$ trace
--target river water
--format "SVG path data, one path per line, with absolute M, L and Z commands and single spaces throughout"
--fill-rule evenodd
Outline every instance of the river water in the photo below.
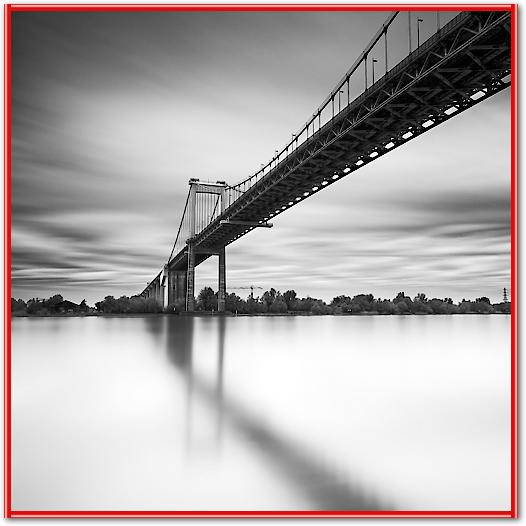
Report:
M 318 510 L 326 509 L 415 510 L 509 510 L 510 478 L 510 316 L 470 316 L 168 317 L 15 318 L 12 323 L 12 486 L 14 510 Z

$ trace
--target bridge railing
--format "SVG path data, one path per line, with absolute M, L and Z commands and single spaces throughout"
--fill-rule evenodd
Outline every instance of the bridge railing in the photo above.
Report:
M 440 30 L 448 22 L 457 15 L 459 11 L 410 11 L 404 12 L 396 11 L 391 13 L 353 64 L 331 92 L 303 126 L 291 136 L 291 140 L 280 150 L 276 150 L 272 158 L 251 176 L 228 188 L 227 197 L 227 206 L 229 206 L 279 165 L 286 158 L 317 133 L 329 122 L 336 117 L 377 81 L 381 80 L 392 68 Z

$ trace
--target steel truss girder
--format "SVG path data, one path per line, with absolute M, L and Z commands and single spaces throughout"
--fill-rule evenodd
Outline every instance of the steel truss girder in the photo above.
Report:
M 426 117 L 433 122 L 432 128 L 480 102 L 469 98 L 477 88 L 484 87 L 486 92 L 481 101 L 508 86 L 501 80 L 509 70 L 508 60 L 498 68 L 484 64 L 509 51 L 509 44 L 487 44 L 481 38 L 502 27 L 510 13 L 500 13 L 484 17 L 485 13 L 470 15 L 478 21 L 476 30 L 462 26 L 455 29 L 446 39 L 424 49 L 424 44 L 396 66 L 339 114 L 311 136 L 307 142 L 297 147 L 254 186 L 249 189 L 211 224 L 195 237 L 195 242 L 205 244 L 213 240 L 219 246 L 228 244 L 253 228 L 227 232 L 222 229 L 221 221 L 229 218 L 244 221 L 267 221 L 273 209 L 272 217 L 289 208 L 288 202 L 297 203 L 400 145 L 428 130 L 420 125 Z M 478 81 L 470 82 L 467 91 L 454 84 L 467 74 L 461 64 L 454 65 L 455 58 L 467 57 L 481 69 L 476 70 Z M 430 88 L 421 85 L 431 75 L 438 77 L 448 89 L 439 89 L 435 84 Z M 390 125 L 396 122 L 400 129 L 379 126 L 381 111 L 390 116 Z M 445 109 L 453 104 L 459 109 L 451 115 L 444 114 Z M 325 167 L 324 185 L 312 190 L 321 178 Z M 387 150 L 383 144 L 387 139 L 394 145 Z M 474 53 L 489 51 L 486 57 L 477 57 Z M 411 130 L 411 136 L 403 140 L 404 130 Z M 409 59 L 415 60 L 414 64 L 404 65 Z M 339 172 L 337 179 L 332 179 L 333 172 Z M 339 163 L 335 163 L 335 157 L 344 159 Z M 343 173 L 344 165 L 351 167 Z M 311 188 L 307 196 L 301 195 Z M 413 102 L 408 105 L 407 96 Z M 364 163 L 356 167 L 360 159 Z

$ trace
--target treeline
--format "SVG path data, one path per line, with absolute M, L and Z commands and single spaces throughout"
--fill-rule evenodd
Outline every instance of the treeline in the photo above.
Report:
M 478 298 L 474 301 L 464 299 L 456 305 L 451 298 L 438 298 L 428 299 L 425 294 L 419 293 L 412 299 L 403 292 L 399 292 L 394 299 L 374 298 L 373 294 L 359 294 L 352 297 L 344 295 L 337 296 L 328 304 L 323 300 L 310 297 L 299 298 L 294 290 L 289 290 L 283 293 L 272 288 L 260 297 L 254 298 L 250 296 L 245 300 L 233 293 L 226 295 L 226 310 L 233 313 L 246 314 L 269 313 L 352 314 L 360 314 L 364 313 L 392 315 L 401 314 L 473 314 L 510 313 L 510 303 L 491 304 L 489 298 L 485 297 Z M 217 294 L 211 287 L 206 287 L 198 294 L 196 308 L 200 311 L 217 311 Z
M 14 316 L 27 315 L 44 316 L 48 315 L 67 314 L 95 314 L 99 313 L 112 314 L 155 313 L 163 312 L 161 305 L 153 298 L 148 299 L 137 296 L 130 297 L 124 296 L 117 298 L 110 296 L 106 296 L 103 301 L 96 302 L 94 307 L 87 305 L 85 299 L 79 304 L 66 300 L 59 293 L 47 299 L 34 298 L 25 302 L 24 300 L 11 298 L 11 310 Z
M 92 310 L 84 300 L 79 304 L 64 299 L 62 295 L 57 294 L 47 299 L 32 298 L 26 302 L 24 300 L 11 298 L 11 312 L 15 315 L 34 315 L 41 316 L 71 313 L 87 313 Z
M 107 296 L 101 301 L 95 303 L 96 312 L 110 314 L 158 313 L 163 312 L 162 306 L 153 298 L 145 298 L 138 296 L 126 297 L 128 296 L 122 296 L 116 299 L 112 296 Z
M 394 299 L 374 298 L 373 294 L 359 294 L 352 297 L 344 295 L 337 296 L 328 304 L 323 300 L 310 297 L 299 298 L 294 290 L 289 290 L 283 293 L 272 288 L 261 296 L 254 298 L 251 294 L 246 300 L 233 293 L 226 294 L 226 312 L 240 314 L 312 314 L 316 315 L 333 314 L 349 314 L 353 315 L 366 314 L 394 315 L 415 314 L 510 314 L 510 302 L 491 304 L 488 297 L 481 297 L 473 301 L 464 299 L 456 304 L 451 298 L 435 298 L 429 299 L 422 292 L 411 298 L 400 291 Z M 41 316 L 63 314 L 114 314 L 177 313 L 185 310 L 184 300 L 164 308 L 153 298 L 145 298 L 138 296 L 115 298 L 109 295 L 91 307 L 83 300 L 79 305 L 65 299 L 58 294 L 46 299 L 34 298 L 26 302 L 20 299 L 11 298 L 11 310 L 14 316 L 31 315 Z M 217 293 L 211 287 L 204 287 L 196 299 L 196 310 L 203 312 L 217 312 Z

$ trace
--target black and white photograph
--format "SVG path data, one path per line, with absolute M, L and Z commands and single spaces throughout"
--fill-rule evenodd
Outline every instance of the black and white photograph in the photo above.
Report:
M 437 6 L 267 5 L 54 5 L 9 5 L 6 11 L 7 172 L 7 324 L 6 516 L 254 516 L 322 516 L 429 515 L 516 516 L 515 388 L 516 360 L 516 133 L 516 6 L 510 4 Z

